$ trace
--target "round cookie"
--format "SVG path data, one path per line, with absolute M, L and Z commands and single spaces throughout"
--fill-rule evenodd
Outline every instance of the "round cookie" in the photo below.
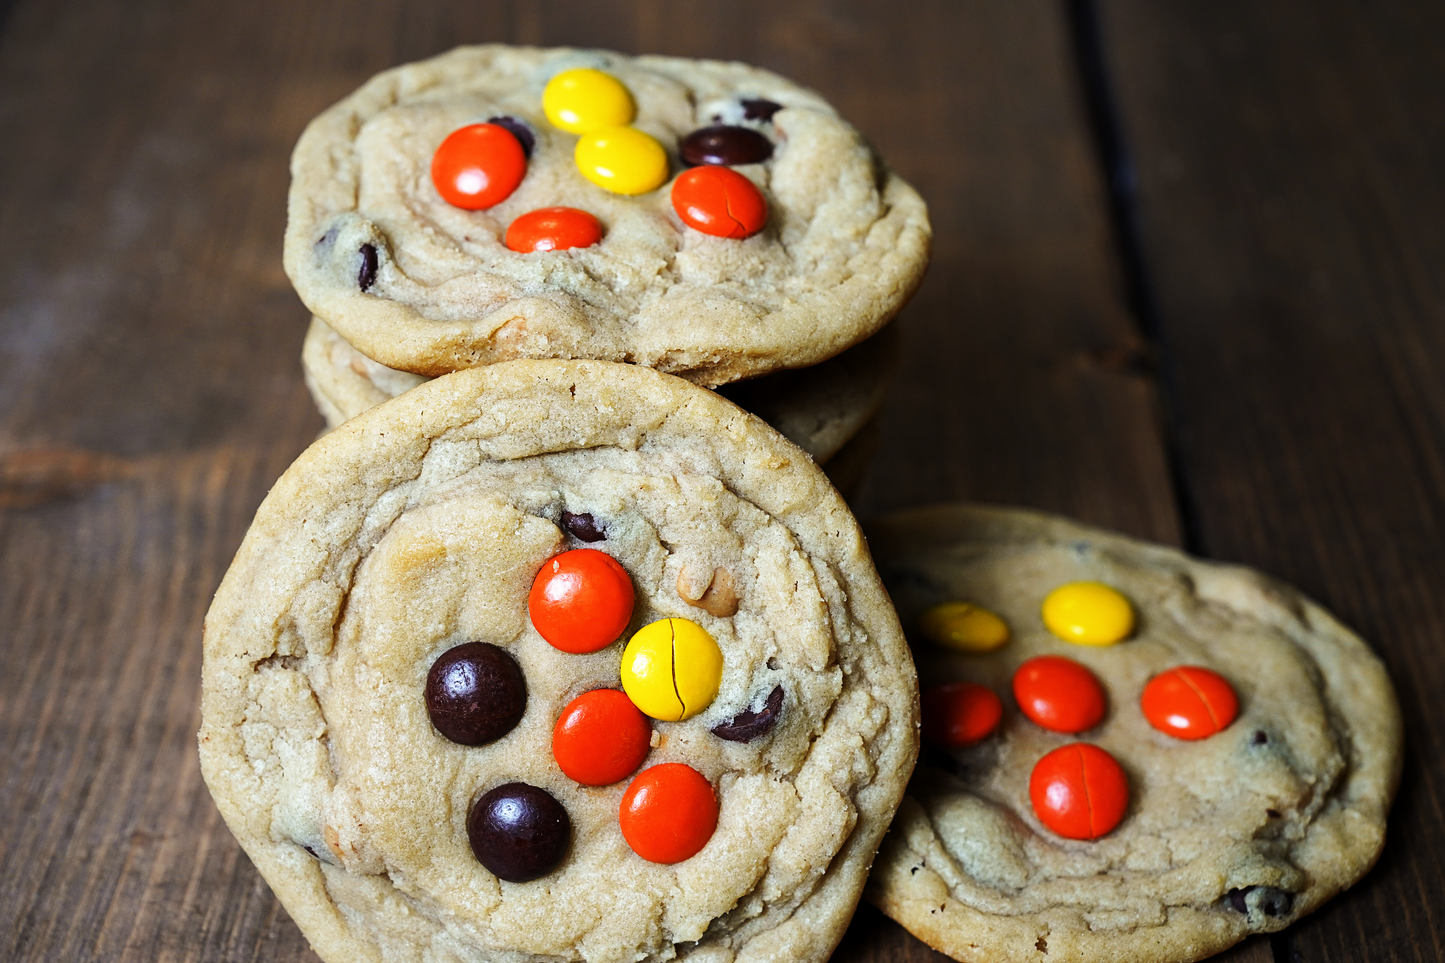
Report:
M 1384 841 L 1386 813 L 1401 771 L 1401 718 L 1382 663 L 1359 638 L 1298 592 L 1248 569 L 1197 561 L 1178 552 L 1034 512 L 953 504 L 897 514 L 869 527 L 870 543 L 913 645 L 924 695 L 925 752 L 872 873 L 867 897 L 928 944 L 962 961 L 1192 961 L 1211 955 L 1250 935 L 1284 928 L 1357 880 L 1376 860 Z M 1118 827 L 1091 841 L 1064 838 L 1048 829 L 1031 806 L 1030 772 L 1044 754 L 1076 740 L 1102 747 L 1124 768 L 1129 801 Z M 1071 736 L 1049 731 L 1024 718 L 1010 685 L 1019 664 L 1038 655 L 1063 656 L 1090 669 L 1107 691 L 1107 714 L 1097 727 Z M 1184 664 L 1219 673 L 1238 696 L 1238 716 L 1213 735 L 1191 742 L 1152 728 L 1141 709 L 1141 694 L 1151 678 Z M 1137 615 L 1137 627 L 1124 641 L 1104 646 L 1071 644 L 1049 633 L 1040 617 L 1041 604 L 1055 587 L 1082 581 L 1102 582 L 1123 592 Z M 937 748 L 928 743 L 931 686 L 962 680 L 985 685 L 1004 699 L 999 730 L 969 748 Z M 924 613 L 947 601 L 973 602 L 1004 618 L 1010 640 L 991 652 L 966 653 L 926 641 Z
M 491 46 L 467 47 L 382 73 L 311 122 L 293 153 L 284 267 L 304 303 L 364 354 L 391 368 L 430 375 L 516 358 L 591 358 L 644 364 L 710 386 L 822 361 L 877 332 L 908 300 L 926 268 L 931 235 L 924 203 L 817 94 L 766 71 L 740 64 L 592 51 Z M 543 88 L 559 71 L 599 68 L 623 82 L 637 106 L 631 128 L 654 137 L 668 151 L 670 179 L 679 174 L 678 142 L 697 129 L 720 123 L 758 132 L 774 145 L 770 159 L 731 168 L 759 187 L 769 209 L 765 229 L 744 241 L 712 236 L 685 225 L 672 203 L 671 182 L 634 197 L 610 192 L 585 178 L 573 158 L 578 136 L 552 125 L 543 113 Z M 437 146 L 454 130 L 495 117 L 520 125 L 533 142 L 525 176 L 510 196 L 486 210 L 465 211 L 441 199 L 429 170 Z M 604 239 L 590 247 L 520 254 L 505 247 L 507 226 L 526 213 L 561 206 L 583 210 L 602 222 Z
M 205 619 L 201 770 L 227 823 L 323 960 L 515 960 L 825 960 L 844 931 L 917 752 L 917 691 L 906 643 L 855 521 L 819 469 L 785 438 L 717 394 L 643 367 L 597 362 L 515 361 L 439 377 L 321 437 L 279 480 L 261 507 Z M 719 803 L 717 826 L 700 852 L 673 864 L 646 861 L 624 837 L 620 813 L 629 782 L 587 787 L 565 776 L 553 754 L 554 725 L 572 700 L 598 687 L 620 689 L 623 644 L 658 619 L 686 620 L 722 654 L 713 699 L 677 657 L 678 691 L 694 701 L 682 722 L 653 721 L 641 773 L 699 773 Z M 587 563 L 603 573 L 619 563 L 635 594 L 631 618 L 617 641 L 587 655 L 559 650 L 537 633 L 529 593 L 562 571 L 558 552 L 587 548 L 606 554 Z M 518 665 L 526 692 L 520 723 L 490 743 L 464 746 L 440 735 L 423 694 L 450 683 L 429 675 L 443 654 L 471 644 L 513 698 L 502 652 Z M 499 871 L 531 882 L 504 882 L 485 868 L 468 841 L 505 836 L 509 799 L 536 818 L 543 845 L 490 855 Z M 633 797 L 628 826 L 648 833 L 669 811 Z M 483 714 L 489 726 L 514 709 Z
M 900 336 L 892 324 L 877 335 L 834 358 L 810 368 L 782 372 L 725 387 L 721 393 L 769 423 L 823 465 L 835 456 L 868 424 L 881 408 L 898 361 Z M 422 376 L 387 368 L 356 350 L 321 319 L 313 317 L 303 345 L 302 365 L 308 389 L 330 428 L 427 380 Z

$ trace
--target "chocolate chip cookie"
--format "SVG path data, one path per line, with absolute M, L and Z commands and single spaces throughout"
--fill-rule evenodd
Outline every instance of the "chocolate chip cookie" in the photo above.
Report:
M 293 152 L 285 267 L 305 305 L 367 356 L 390 368 L 429 375 L 516 358 L 594 358 L 647 365 L 709 386 L 824 361 L 876 332 L 904 305 L 924 274 L 931 234 L 923 201 L 820 96 L 770 72 L 740 64 L 566 49 L 491 46 L 468 47 L 382 73 L 310 123 Z
M 1354 882 L 1373 865 L 1384 842 L 1386 813 L 1401 771 L 1401 719 L 1384 666 L 1361 640 L 1300 593 L 1250 570 L 1199 561 L 1175 551 L 1037 513 L 972 506 L 948 506 L 894 515 L 870 527 L 871 544 L 914 647 L 923 689 L 924 756 L 872 874 L 868 897 L 917 936 L 961 961 L 1185 961 L 1210 956 L 1250 934 L 1284 928 Z
M 893 325 L 834 358 L 810 368 L 782 372 L 724 387 L 722 394 L 771 424 L 821 464 L 827 463 L 864 429 L 881 408 L 899 358 L 899 330 Z M 428 380 L 424 377 L 382 366 L 355 349 L 320 319 L 313 317 L 302 348 L 302 364 L 306 383 L 317 406 L 332 428 L 362 412 Z
M 325 961 L 471 959 L 625 961 L 675 958 L 825 960 L 843 933 L 917 753 L 917 688 L 907 646 L 854 519 L 819 469 L 778 432 L 711 391 L 640 366 L 551 360 L 509 362 L 463 371 L 421 385 L 325 434 L 283 475 L 262 505 L 205 619 L 201 752 L 202 772 L 227 824 Z

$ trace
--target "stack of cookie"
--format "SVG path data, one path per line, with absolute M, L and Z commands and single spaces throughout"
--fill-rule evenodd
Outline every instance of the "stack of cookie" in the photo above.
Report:
M 313 122 L 295 152 L 285 266 L 314 317 L 303 356 L 309 386 L 332 427 L 276 482 L 206 615 L 201 770 L 227 823 L 323 960 L 822 961 L 840 942 L 873 867 L 868 897 L 920 938 L 960 960 L 1190 961 L 1294 920 L 1357 879 L 1377 857 L 1400 764 L 1400 721 L 1386 674 L 1364 643 L 1296 593 L 1256 576 L 1033 513 L 953 506 L 894 517 L 873 529 L 887 589 L 847 504 L 818 464 L 847 462 L 881 400 L 895 347 L 881 331 L 922 277 L 929 237 L 924 204 L 815 93 L 743 64 L 481 46 L 384 73 Z
M 285 267 L 314 317 L 302 356 L 309 386 L 332 428 L 276 483 L 208 613 L 201 753 L 205 777 L 228 824 L 323 959 L 669 959 L 682 951 L 711 958 L 824 960 L 842 937 L 917 754 L 917 684 L 902 633 L 852 514 L 818 463 L 852 463 L 890 377 L 897 342 L 881 332 L 921 281 L 930 241 L 925 204 L 821 98 L 777 76 L 743 65 L 498 46 L 463 49 L 380 75 L 310 124 L 294 154 Z
M 645 365 L 711 388 L 761 378 L 725 392 L 783 432 L 822 465 L 838 456 L 841 483 L 857 475 L 869 421 L 880 407 L 897 355 L 896 338 L 877 334 L 912 295 L 926 267 L 930 234 L 924 203 L 819 96 L 776 75 L 745 65 L 585 52 L 489 46 L 463 49 L 383 73 L 312 122 L 295 150 L 284 260 L 298 293 L 315 315 L 302 353 L 308 386 L 331 427 L 432 377 L 465 368 L 521 358 L 587 358 Z

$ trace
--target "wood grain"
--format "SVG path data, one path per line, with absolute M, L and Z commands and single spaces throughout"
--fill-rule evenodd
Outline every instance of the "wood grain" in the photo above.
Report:
M 938 242 L 933 273 L 906 315 L 908 354 L 864 507 L 868 511 L 964 496 L 1036 505 L 1172 542 L 1180 531 L 1165 473 L 1149 355 L 1123 310 L 1098 174 L 1082 118 L 1061 11 L 1049 3 L 738 2 L 356 2 L 13 0 L 0 27 L 0 233 L 8 241 L 0 272 L 0 640 L 0 960 L 314 960 L 301 937 L 225 830 L 198 777 L 196 752 L 200 619 L 266 487 L 322 426 L 303 390 L 297 358 L 306 316 L 279 267 L 288 153 L 306 120 L 380 69 L 467 42 L 574 43 L 751 60 L 819 87 L 931 201 Z M 897 962 L 938 957 L 872 909 L 863 909 L 848 932 L 838 959 Z
M 1255 565 L 1302 586 L 1370 639 L 1387 663 L 1400 695 L 1407 731 L 1406 769 L 1380 865 L 1351 891 L 1277 939 L 1277 958 L 1311 960 L 1435 960 L 1445 957 L 1445 744 L 1435 717 L 1445 689 L 1445 313 L 1445 136 L 1440 95 L 1445 88 L 1445 9 L 1438 4 L 1246 3 L 1174 4 L 1105 0 L 1106 40 L 1139 168 L 1144 248 L 1155 290 L 1183 467 L 1205 554 Z

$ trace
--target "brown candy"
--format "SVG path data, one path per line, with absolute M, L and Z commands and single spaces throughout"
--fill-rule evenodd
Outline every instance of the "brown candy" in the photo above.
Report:
M 713 734 L 727 741 L 748 742 L 765 735 L 772 730 L 780 717 L 784 701 L 784 690 L 780 684 L 771 691 L 763 708 L 758 711 L 748 709 L 731 719 L 712 728 Z
M 494 788 L 479 799 L 470 812 L 467 823 L 469 841 L 475 856 L 488 870 L 501 879 L 517 883 L 530 881 L 551 873 L 565 857 L 571 836 L 570 818 L 562 804 L 544 790 L 518 781 Z
M 487 122 L 502 127 L 510 132 L 518 141 L 523 151 L 524 157 L 530 159 L 535 146 L 535 137 L 531 129 L 526 123 L 515 117 L 503 115 L 489 118 Z
M 679 145 L 679 152 L 683 161 L 691 166 L 712 165 L 733 166 L 759 163 L 770 158 L 773 152 L 773 146 L 766 136 L 751 128 L 738 126 L 718 125 L 695 130 L 682 139 Z
M 527 698 L 525 679 L 520 667 L 506 651 L 491 643 L 472 642 L 454 647 L 438 658 L 429 671 L 425 691 L 426 706 L 432 723 L 443 736 L 456 743 L 472 746 L 482 745 L 502 737 L 512 730 L 524 715 Z

